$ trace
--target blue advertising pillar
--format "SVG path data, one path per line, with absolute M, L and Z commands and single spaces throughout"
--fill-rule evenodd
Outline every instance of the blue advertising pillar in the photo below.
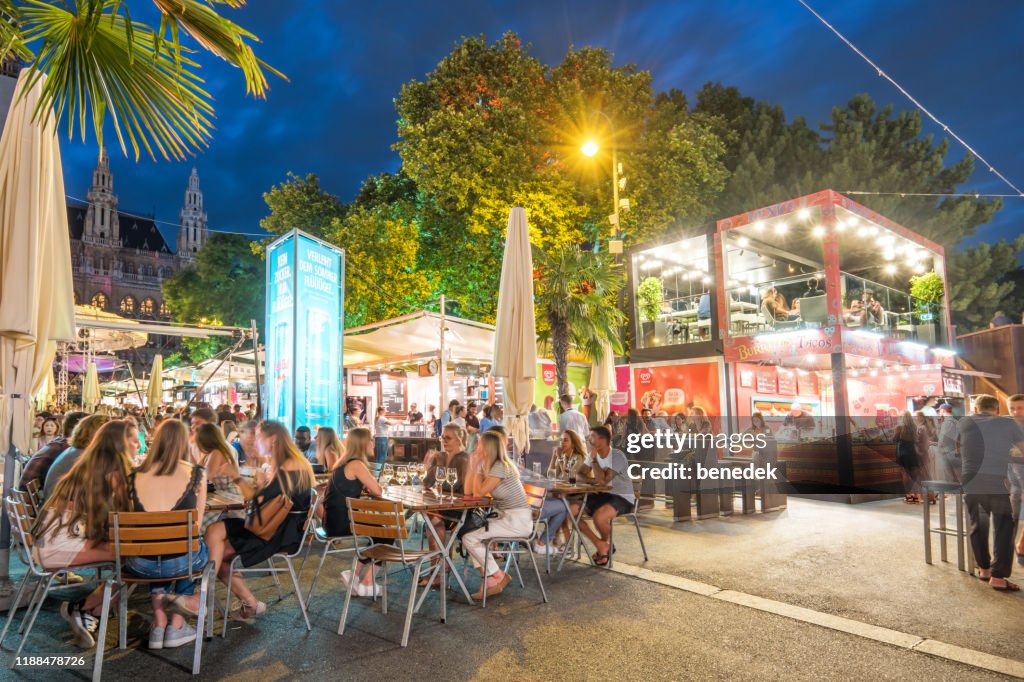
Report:
M 292 433 L 297 426 L 342 428 L 342 345 L 344 298 L 344 251 L 299 230 L 293 230 L 273 242 L 267 250 L 266 356 L 264 418 L 282 422 Z

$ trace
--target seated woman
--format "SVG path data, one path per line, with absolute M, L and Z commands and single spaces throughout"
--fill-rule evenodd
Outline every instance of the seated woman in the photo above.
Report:
M 113 545 L 107 541 L 109 511 L 130 511 L 129 477 L 131 466 L 129 437 L 134 437 L 132 427 L 124 421 L 113 421 L 102 426 L 92 441 L 66 476 L 59 481 L 40 512 L 34 530 L 36 558 L 45 569 L 56 569 L 100 562 L 113 562 L 115 558 Z M 102 589 L 98 587 L 84 599 L 61 604 L 60 613 L 76 637 L 76 644 L 83 648 L 93 648 L 102 604 Z
M 454 494 L 463 495 L 470 457 L 466 450 L 466 443 L 469 435 L 460 425 L 450 422 L 442 428 L 441 437 L 442 451 L 432 450 L 428 451 L 424 459 L 427 470 L 423 485 L 426 490 L 435 486 L 437 467 L 449 468 L 454 467 L 457 471 L 457 480 L 453 487 Z M 461 518 L 461 512 L 442 512 L 428 517 L 439 537 L 446 541 L 447 526 L 456 524 Z M 428 535 L 428 542 L 431 549 L 438 549 L 432 536 Z M 432 587 L 440 587 L 440 576 L 438 574 Z M 425 586 L 430 577 L 424 577 L 421 581 L 421 586 Z
M 167 419 L 157 428 L 145 460 L 132 477 L 132 492 L 134 511 L 163 511 L 194 510 L 196 520 L 200 519 L 206 503 L 206 473 L 203 467 L 190 462 L 189 431 L 181 421 Z M 178 613 L 172 614 L 169 621 L 165 610 L 166 594 L 172 583 L 150 583 L 150 595 L 154 616 L 149 637 L 149 649 L 155 649 L 179 647 L 195 640 L 196 630 Z M 127 569 L 136 576 L 148 578 L 171 577 L 202 569 L 208 561 L 208 551 L 205 542 L 200 539 L 198 551 L 192 554 L 193 562 L 189 567 L 187 554 L 161 557 L 129 557 L 126 562 Z M 195 584 L 193 580 L 178 580 L 173 582 L 173 594 L 190 595 L 194 593 Z M 205 424 L 202 428 L 219 429 L 211 424 Z
M 263 562 L 278 552 L 292 553 L 297 550 L 303 538 L 303 530 L 310 508 L 310 491 L 315 484 L 315 477 L 310 463 L 298 450 L 285 427 L 280 422 L 266 421 L 259 425 L 257 433 L 257 448 L 270 464 L 269 475 L 260 470 L 254 471 L 258 488 L 254 491 L 243 485 L 243 491 L 266 502 L 282 494 L 291 499 L 293 506 L 286 518 L 278 527 L 268 542 L 246 529 L 244 519 L 230 518 L 219 521 L 210 526 L 205 535 L 211 561 L 215 563 L 219 579 L 226 584 L 230 565 L 235 556 L 240 556 L 243 567 L 250 567 Z M 241 577 L 235 574 L 229 588 L 241 601 L 241 605 L 231 612 L 231 619 L 248 620 L 266 611 L 266 604 L 257 600 Z M 174 596 L 169 599 L 170 604 L 193 616 L 198 610 L 198 595 L 188 596 Z
M 228 444 L 220 428 L 211 423 L 198 426 L 195 436 L 195 448 L 198 454 L 198 464 L 205 468 L 207 480 L 213 483 L 217 491 L 236 495 L 241 494 L 238 484 L 241 475 L 236 460 L 236 450 Z M 204 514 L 201 531 L 205 534 L 210 525 L 225 518 L 243 518 L 243 511 L 216 511 Z M 200 509 L 205 511 L 205 504 Z
M 548 552 L 559 554 L 562 550 L 557 541 L 557 534 L 562 530 L 564 537 L 568 538 L 571 527 L 567 519 L 567 510 L 561 499 L 552 497 L 546 498 L 539 518 L 545 522 L 545 529 L 542 535 L 534 542 L 533 549 L 535 553 L 544 554 Z M 567 429 L 563 435 L 558 447 L 554 448 L 549 462 L 548 471 L 554 471 L 561 474 L 566 472 L 560 470 L 559 458 L 564 456 L 567 463 L 572 457 L 577 457 L 577 469 L 581 466 L 587 456 L 587 452 L 582 440 L 578 433 L 571 429 Z
M 316 443 L 316 459 L 317 463 L 325 467 L 326 471 L 333 471 L 342 458 L 343 447 L 334 429 L 327 427 L 321 427 L 317 432 L 315 437 Z
M 347 503 L 347 498 L 359 498 L 365 491 L 374 497 L 383 494 L 380 486 L 367 464 L 375 453 L 374 439 L 369 429 L 364 427 L 357 427 L 347 432 L 344 456 L 340 459 L 326 488 L 324 502 L 324 530 L 329 537 L 344 537 L 352 534 Z M 357 582 L 354 587 L 354 594 L 361 597 L 377 597 L 380 593 L 380 588 L 376 583 L 371 563 L 367 560 L 362 562 L 356 576 Z M 352 570 L 342 571 L 342 579 L 347 585 L 352 579 Z M 378 543 L 392 543 L 392 539 L 377 539 Z
M 761 312 L 769 322 L 795 320 L 799 316 L 789 309 L 785 298 L 775 287 L 769 287 L 762 292 Z
M 482 581 L 480 590 L 471 597 L 475 599 L 482 599 L 485 592 L 490 597 L 501 593 L 511 580 L 510 576 L 499 568 L 493 556 L 486 551 L 486 541 L 492 537 L 524 537 L 530 534 L 533 522 L 531 509 L 527 501 L 517 468 L 508 458 L 504 439 L 493 430 L 481 434 L 476 448 L 470 458 L 470 464 L 465 489 L 470 496 L 491 497 L 499 517 L 490 519 L 487 527 L 473 530 L 462 537 L 463 546 L 481 571 Z

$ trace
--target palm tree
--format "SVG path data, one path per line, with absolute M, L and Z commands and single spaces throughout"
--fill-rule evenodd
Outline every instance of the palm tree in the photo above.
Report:
M 189 56 L 199 51 L 181 43 L 182 31 L 192 38 L 202 51 L 213 53 L 242 70 L 248 94 L 264 98 L 268 87 L 265 71 L 284 76 L 255 56 L 249 41 L 258 42 L 258 37 L 216 12 L 214 6 L 242 7 L 246 0 L 149 0 L 161 16 L 158 30 L 132 19 L 128 8 L 139 9 L 139 0 L 79 0 L 74 3 L 33 0 L 0 0 L 0 63 L 14 58 L 27 62 L 29 85 L 46 76 L 35 117 L 67 116 L 69 138 L 74 136 L 76 126 L 84 141 L 88 118 L 101 149 L 104 124 L 108 114 L 121 149 L 127 155 L 126 137 L 138 161 L 141 147 L 153 158 L 182 159 L 207 145 L 211 137 L 212 99 L 198 74 L 199 64 Z
M 556 367 L 558 395 L 568 394 L 567 366 L 570 348 L 574 347 L 589 359 L 600 358 L 605 344 L 610 345 L 615 353 L 621 353 L 623 348 L 618 328 L 625 322 L 625 317 L 616 305 L 616 296 L 622 284 L 621 268 L 613 263 L 609 256 L 582 250 L 576 246 L 564 246 L 549 253 L 535 252 L 534 262 L 538 264 L 536 298 L 539 317 L 546 321 L 547 329 L 542 326 L 539 335 L 543 342 L 550 343 Z

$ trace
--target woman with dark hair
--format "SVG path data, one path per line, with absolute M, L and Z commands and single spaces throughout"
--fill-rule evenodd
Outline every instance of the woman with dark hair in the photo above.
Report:
M 132 476 L 132 492 L 134 511 L 166 511 L 193 510 L 195 520 L 201 519 L 206 503 L 206 473 L 203 467 L 190 462 L 189 431 L 181 421 L 164 421 L 157 429 L 145 460 Z M 155 649 L 179 647 L 195 640 L 196 632 L 181 614 L 175 613 L 169 619 L 165 610 L 167 590 L 171 587 L 175 595 L 192 595 L 196 584 L 191 580 L 178 580 L 171 583 L 150 583 L 150 595 L 154 616 L 149 637 L 149 649 Z M 148 578 L 172 577 L 201 569 L 209 561 L 206 543 L 200 540 L 198 552 L 193 553 L 193 564 L 188 566 L 188 555 L 149 557 L 129 557 L 125 565 L 132 574 Z M 212 424 L 205 424 L 199 429 L 216 428 Z
M 245 519 L 230 518 L 219 521 L 210 526 L 205 535 L 211 561 L 215 563 L 220 580 L 226 584 L 230 565 L 235 556 L 240 556 L 244 567 L 250 567 L 263 562 L 278 552 L 290 553 L 297 550 L 301 541 L 311 501 L 310 490 L 315 484 L 315 477 L 310 463 L 298 450 L 285 427 L 279 422 L 268 421 L 260 423 L 257 434 L 257 446 L 263 456 L 269 460 L 270 470 L 268 475 L 258 468 L 254 473 L 258 488 L 248 496 L 267 502 L 282 494 L 291 499 L 292 509 L 268 542 L 245 528 Z M 235 574 L 229 587 L 242 603 L 230 614 L 234 620 L 247 620 L 266 611 L 266 604 L 257 600 L 241 577 Z M 198 595 L 186 596 L 174 596 L 169 602 L 189 614 L 196 615 L 198 610 Z
M 922 502 L 918 486 L 920 480 L 921 460 L 917 447 L 918 429 L 912 414 L 908 411 L 904 411 L 896 428 L 896 463 L 901 467 L 905 491 L 905 503 L 914 504 Z
M 59 422 L 56 418 L 51 416 L 44 419 L 40 427 L 39 437 L 37 441 L 37 449 L 41 449 L 47 445 L 52 441 L 60 437 L 61 430 Z
M 53 569 L 115 560 L 114 547 L 107 541 L 109 512 L 131 510 L 129 476 L 131 465 L 128 438 L 133 428 L 125 422 L 113 421 L 103 426 L 66 476 L 57 483 L 52 494 L 40 511 L 33 532 L 37 559 L 44 568 Z M 62 603 L 60 613 L 75 634 L 79 647 L 93 648 L 102 602 L 102 589 L 98 588 L 82 600 Z

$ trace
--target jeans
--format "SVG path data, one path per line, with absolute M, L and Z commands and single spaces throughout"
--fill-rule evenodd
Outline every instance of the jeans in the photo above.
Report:
M 967 493 L 965 497 L 969 522 L 970 539 L 978 568 L 985 569 L 990 568 L 992 577 L 999 578 L 1009 578 L 1012 570 L 1014 524 L 1009 494 L 975 494 Z M 991 555 L 989 549 L 989 538 L 990 514 L 993 528 L 993 546 Z
M 152 578 L 173 577 L 202 569 L 209 561 L 207 544 L 200 538 L 198 551 L 193 553 L 193 564 L 190 572 L 188 564 L 188 554 L 170 557 L 157 556 L 153 557 L 128 557 L 126 561 L 126 567 L 133 575 L 144 578 Z M 190 595 L 194 594 L 195 580 L 178 580 L 173 582 L 173 593 L 181 595 Z M 172 585 L 172 581 L 162 583 L 150 583 L 150 593 L 164 594 Z
M 375 437 L 375 462 L 378 464 L 384 464 L 386 460 L 388 452 L 388 443 L 389 439 L 386 437 Z
M 539 519 L 545 521 L 545 530 L 542 537 L 546 545 L 553 542 L 567 515 L 567 511 L 564 502 L 559 498 L 546 498 Z

